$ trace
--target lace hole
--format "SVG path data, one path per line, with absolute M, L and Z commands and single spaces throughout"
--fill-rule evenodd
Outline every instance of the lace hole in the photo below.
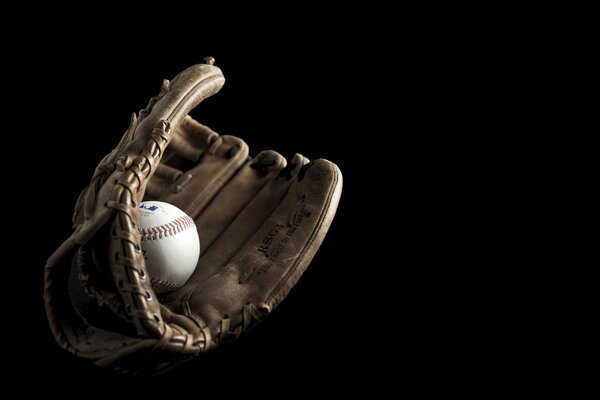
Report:
M 310 162 L 306 164 L 301 167 L 298 176 L 298 180 L 299 182 L 303 181 L 304 178 L 306 173 L 310 167 L 311 168 L 314 164 L 314 161 L 310 161 Z
M 235 145 L 229 149 L 225 155 L 225 158 L 228 159 L 232 158 L 238 151 L 240 147 L 239 145 Z
M 271 308 L 268 304 L 264 303 L 262 304 L 260 304 L 258 308 L 259 311 L 264 314 L 267 314 L 271 312 Z

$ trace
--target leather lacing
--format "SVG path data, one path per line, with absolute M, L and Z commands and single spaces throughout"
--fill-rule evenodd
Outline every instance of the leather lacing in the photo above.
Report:
M 224 315 L 223 319 L 221 320 L 219 333 L 215 339 L 217 342 L 234 340 L 257 323 L 262 321 L 271 311 L 271 307 L 265 303 L 258 305 L 258 306 L 252 303 L 246 303 L 243 308 L 242 313 L 242 323 L 238 326 L 231 328 L 231 320 L 228 315 Z
M 276 165 L 276 160 L 270 159 L 264 156 L 260 156 L 250 164 L 250 168 L 257 170 L 263 177 L 268 175 L 269 171 L 269 167 Z M 292 171 L 296 168 L 297 164 L 295 163 L 290 163 L 279 172 L 279 176 L 289 180 L 293 178 Z
M 160 121 L 152 132 L 150 140 L 145 150 L 137 157 L 121 157 L 115 166 L 124 173 L 116 184 L 111 201 L 106 203 L 107 207 L 117 211 L 114 227 L 111 231 L 113 237 L 121 241 L 122 245 L 114 255 L 113 262 L 122 268 L 117 285 L 125 300 L 124 316 L 133 322 L 141 333 L 161 337 L 156 347 L 189 354 L 207 350 L 212 341 L 210 330 L 198 315 L 186 315 L 200 330 L 200 335 L 192 335 L 186 330 L 174 324 L 172 326 L 162 321 L 159 303 L 149 290 L 150 283 L 143 269 L 138 267 L 143 263 L 134 214 L 138 207 L 136 200 L 146 181 L 157 165 L 168 143 L 170 128 L 168 121 Z M 265 318 L 271 311 L 271 307 L 267 304 L 256 305 L 252 303 L 248 303 L 243 306 L 241 323 L 232 328 L 230 316 L 226 315 L 222 318 L 215 342 L 234 339 Z M 263 176 L 268 175 L 270 167 L 276 166 L 276 160 L 260 157 L 249 164 Z M 214 154 L 223 143 L 223 138 L 216 134 L 207 139 L 207 153 Z M 297 163 L 291 163 L 279 172 L 279 176 L 289 180 L 293 177 L 292 171 L 297 167 Z M 225 158 L 231 158 L 238 152 L 239 146 L 235 145 L 225 153 Z M 121 278 L 134 276 L 134 280 Z
M 208 146 L 207 152 L 208 154 L 213 155 L 215 154 L 217 150 L 223 142 L 223 138 L 220 135 L 216 134 L 211 136 L 208 140 L 209 148 Z
M 236 144 L 229 149 L 225 155 L 225 158 L 228 159 L 232 158 L 238 152 L 240 148 L 240 144 Z
M 262 176 L 266 176 L 269 172 L 268 167 L 275 165 L 276 161 L 265 158 L 261 159 L 259 159 L 250 164 L 251 168 L 259 171 L 259 172 Z
M 122 157 L 117 160 L 117 169 L 124 172 L 115 185 L 111 199 L 105 206 L 116 211 L 113 227 L 110 232 L 113 239 L 119 243 L 114 252 L 112 262 L 115 266 L 113 272 L 117 280 L 117 286 L 125 303 L 125 316 L 132 321 L 141 334 L 151 336 L 160 336 L 157 348 L 167 348 L 171 351 L 187 353 L 196 353 L 205 349 L 210 341 L 210 333 L 205 325 L 193 320 L 200 329 L 200 335 L 191 335 L 185 330 L 165 323 L 161 317 L 160 303 L 149 292 L 150 283 L 143 269 L 143 257 L 139 243 L 139 233 L 135 224 L 136 218 L 138 193 L 143 190 L 144 184 L 159 161 L 167 145 L 171 127 L 167 121 L 160 121 L 151 133 L 151 138 L 145 149 L 136 157 Z M 211 148 L 215 150 L 223 141 L 218 138 L 212 141 Z
M 279 176 L 284 178 L 288 180 L 288 181 L 293 178 L 292 172 L 297 166 L 297 164 L 295 163 L 291 163 L 288 165 L 280 171 Z

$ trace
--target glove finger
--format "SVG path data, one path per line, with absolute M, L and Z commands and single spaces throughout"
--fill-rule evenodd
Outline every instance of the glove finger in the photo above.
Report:
M 170 203 L 183 210 L 194 219 L 198 216 L 215 196 L 247 160 L 248 154 L 248 147 L 241 139 L 230 136 L 221 136 L 222 143 L 214 153 L 205 153 L 194 167 L 182 173 L 165 190 L 156 189 L 156 185 L 149 190 L 149 195 L 161 194 L 157 197 L 145 197 L 149 199 L 154 199 Z M 231 149 L 237 149 L 234 155 Z M 158 186 L 163 182 L 157 181 Z
M 177 303 L 181 299 L 185 298 L 189 292 L 212 276 L 219 272 L 238 252 L 241 247 L 246 243 L 267 220 L 273 211 L 281 202 L 293 181 L 298 175 L 302 166 L 308 163 L 308 159 L 297 153 L 286 167 L 278 171 L 271 178 L 241 211 L 219 236 L 212 246 L 202 253 L 195 271 L 184 287 L 180 289 L 169 299 L 169 303 Z M 197 220 L 201 228 L 205 215 L 201 215 Z M 207 219 L 212 219 L 212 215 L 206 214 Z M 181 308 L 174 304 L 175 308 Z
M 286 166 L 287 162 L 284 157 L 271 150 L 262 152 L 252 160 L 246 163 L 231 180 L 213 199 L 195 221 L 198 228 L 202 252 L 207 252 L 212 244 L 223 232 L 250 201 L 256 196 L 258 192 Z
M 181 165 L 185 165 L 185 160 L 193 163 L 197 163 L 204 152 L 219 138 L 218 134 L 208 127 L 196 121 L 188 115 L 172 134 L 171 142 L 167 148 L 161 162 L 182 169 L 187 169 Z
M 213 150 L 207 151 L 202 157 L 197 165 L 187 171 L 161 196 L 159 200 L 170 203 L 183 210 L 194 219 L 199 215 L 213 198 L 248 159 L 248 146 L 241 139 L 231 136 L 221 136 L 222 143 Z
M 229 334 L 238 335 L 271 310 L 285 297 L 304 271 L 320 245 L 334 216 L 341 193 L 342 181 L 341 173 L 335 164 L 325 160 L 318 160 L 302 167 L 276 208 L 258 225 L 250 225 L 252 215 L 241 215 L 231 224 L 230 229 L 241 228 L 249 232 L 251 226 L 255 230 L 240 248 L 236 247 L 235 254 L 231 257 L 230 243 L 217 241 L 211 250 L 212 260 L 224 261 L 222 270 L 200 284 L 183 298 L 181 303 L 186 313 L 195 313 L 215 329 L 214 337 L 223 337 L 227 332 L 222 331 L 225 326 L 231 330 Z M 251 203 L 244 211 L 252 209 Z M 216 254 L 227 252 L 227 256 Z M 218 245 L 221 251 L 216 251 Z
M 220 137 L 216 132 L 188 117 L 172 134 L 171 140 L 159 165 L 146 187 L 145 200 L 159 200 L 172 203 L 192 216 L 200 212 L 210 199 L 230 177 L 246 160 L 248 152 L 247 146 L 241 139 L 227 136 Z

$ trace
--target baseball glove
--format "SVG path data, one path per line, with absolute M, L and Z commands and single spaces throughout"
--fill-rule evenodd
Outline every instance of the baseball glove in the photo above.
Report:
M 289 162 L 275 151 L 267 150 L 250 159 L 247 143 L 237 137 L 220 135 L 188 116 L 191 109 L 221 88 L 225 81 L 221 71 L 209 57 L 205 64 L 195 65 L 180 73 L 172 82 L 164 81 L 161 91 L 137 115 L 133 114 L 130 126 L 114 150 L 100 162 L 88 187 L 83 190 L 75 206 L 74 232 L 49 258 L 45 271 L 45 306 L 51 330 L 60 346 L 99 365 L 124 373 L 151 374 L 166 371 L 179 363 L 212 349 L 223 341 L 236 338 L 265 317 L 283 300 L 307 267 L 321 243 L 332 221 L 341 195 L 342 176 L 335 164 L 323 159 L 311 161 L 297 153 Z M 144 200 L 160 200 L 177 206 L 193 218 L 199 233 L 202 252 L 193 276 L 180 289 L 158 296 L 152 289 L 141 248 L 138 228 L 138 206 Z

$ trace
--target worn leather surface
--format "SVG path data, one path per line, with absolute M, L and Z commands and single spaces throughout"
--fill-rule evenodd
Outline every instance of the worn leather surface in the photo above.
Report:
M 187 115 L 202 100 L 216 93 L 225 82 L 220 69 L 210 63 L 191 66 L 170 82 L 165 81 L 160 92 L 145 109 L 132 116 L 131 125 L 116 148 L 100 162 L 89 185 L 81 194 L 75 208 L 73 233 L 48 259 L 45 277 L 45 304 L 50 327 L 59 345 L 69 351 L 119 372 L 137 374 L 162 372 L 213 348 L 224 340 L 236 338 L 265 317 L 283 300 L 307 267 L 321 243 L 332 221 L 341 195 L 342 175 L 336 165 L 324 159 L 311 161 L 298 154 L 288 161 L 275 151 L 265 150 L 250 158 L 247 144 L 238 137 L 218 134 Z M 194 218 L 201 239 L 202 253 L 194 274 L 183 287 L 159 298 L 152 290 L 140 248 L 140 237 L 137 229 L 138 205 L 142 200 L 160 200 L 176 205 Z

